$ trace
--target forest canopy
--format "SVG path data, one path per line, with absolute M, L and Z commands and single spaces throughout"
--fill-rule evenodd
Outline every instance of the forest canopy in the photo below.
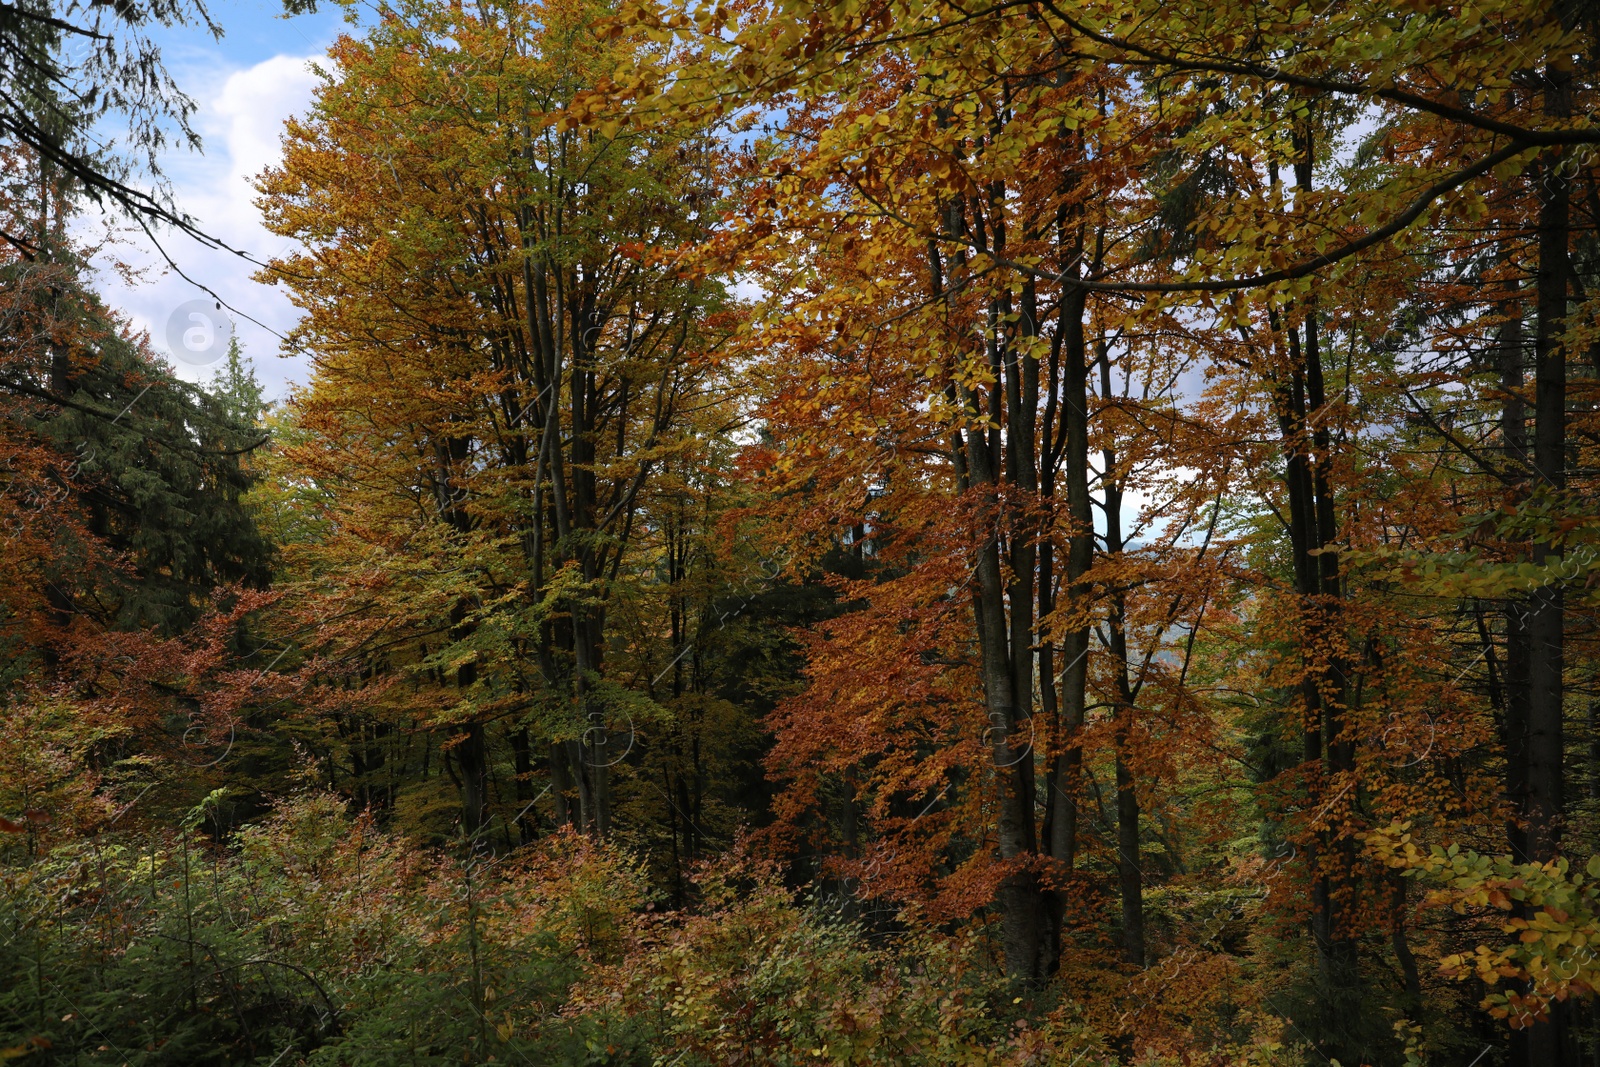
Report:
M 0 1059 L 59 1064 L 880 1064 L 1579 1067 L 1600 1063 L 1600 121 L 1600 5 L 1517 0 L 1170 5 L 1142 0 L 499 0 L 353 4 L 308 109 L 283 127 L 279 160 L 253 179 L 262 221 L 285 250 L 256 273 L 300 311 L 283 350 L 310 357 L 308 378 L 271 403 L 239 346 L 197 387 L 99 294 L 78 214 L 104 206 L 204 236 L 178 203 L 130 184 L 139 161 L 89 150 L 90 124 L 124 118 L 153 162 L 165 121 L 187 136 L 190 110 L 140 28 L 212 17 L 200 6 L 29 3 L 0 14 L 0 408 Z

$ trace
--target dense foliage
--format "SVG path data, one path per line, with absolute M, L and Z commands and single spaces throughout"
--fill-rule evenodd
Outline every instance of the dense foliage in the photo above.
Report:
M 1599 166 L 1600 10 L 1584 2 L 1160 4 L 1142 0 L 655 3 L 391 0 L 334 45 L 312 108 L 286 125 L 281 162 L 256 178 L 263 220 L 289 249 L 260 272 L 304 312 L 287 344 L 312 356 L 311 380 L 268 406 L 240 351 L 205 389 L 184 385 L 94 292 L 67 220 L 98 187 L 3 115 L 0 422 L 0 1058 L 53 1063 L 1131 1064 L 1554 1065 L 1600 1064 L 1600 648 Z M 67 29 L 38 5 L 0 24 L 47 83 Z M 62 100 L 44 92 L 5 105 L 48 117 Z M 121 14 L 133 26 L 190 9 Z

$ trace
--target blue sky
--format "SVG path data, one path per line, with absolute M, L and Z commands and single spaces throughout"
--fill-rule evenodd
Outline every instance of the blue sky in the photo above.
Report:
M 343 14 L 336 5 L 325 3 L 317 13 L 287 18 L 281 17 L 282 6 L 274 0 L 215 0 L 207 5 L 214 19 L 227 31 L 221 41 L 214 41 L 208 32 L 197 26 L 158 29 L 155 36 L 169 64 L 176 70 L 221 65 L 235 69 L 252 66 L 280 55 L 301 56 L 322 52 L 343 26 Z
M 220 0 L 207 6 L 226 32 L 220 42 L 198 27 L 158 29 L 154 34 L 169 73 L 198 106 L 192 123 L 205 141 L 201 155 L 184 149 L 170 149 L 161 163 L 181 208 L 195 216 L 205 230 L 261 258 L 281 253 L 288 245 L 261 228 L 248 179 L 279 159 L 279 136 L 286 117 L 306 110 L 317 80 L 308 67 L 346 27 L 341 9 L 332 4 L 313 14 L 282 19 L 281 0 Z M 182 272 L 211 288 L 244 315 L 234 315 L 236 331 L 270 396 L 281 399 L 291 382 L 305 382 L 308 371 L 303 358 L 280 358 L 276 333 L 289 328 L 297 314 L 281 290 L 251 282 L 251 266 L 231 255 L 206 249 L 186 237 L 165 234 L 161 242 Z M 121 238 L 101 258 L 102 265 L 115 259 L 143 269 L 143 279 L 128 285 L 109 268 L 100 270 L 100 287 L 105 298 L 151 334 L 156 349 L 165 350 L 166 325 L 175 307 L 206 294 L 165 267 L 144 235 L 121 226 Z M 211 371 L 173 361 L 178 372 L 191 380 L 204 380 Z M 93 216 L 86 220 L 90 237 L 104 232 L 107 221 Z

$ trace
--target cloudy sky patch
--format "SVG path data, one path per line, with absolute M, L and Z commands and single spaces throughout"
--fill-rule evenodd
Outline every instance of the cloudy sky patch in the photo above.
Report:
M 198 106 L 192 123 L 203 139 L 203 153 L 171 149 L 162 161 L 179 207 L 194 217 L 202 230 L 262 261 L 280 254 L 291 246 L 262 228 L 251 179 L 281 158 L 280 141 L 284 120 L 308 109 L 318 79 L 312 68 L 343 26 L 336 14 L 324 13 L 290 20 L 274 17 L 281 8 L 269 3 L 236 2 L 213 7 L 213 15 L 227 31 L 220 43 L 193 28 L 166 31 L 159 38 L 168 71 Z M 98 282 L 104 298 L 150 334 L 154 344 L 187 380 L 205 381 L 212 368 L 171 356 L 167 327 L 177 309 L 196 300 L 213 303 L 202 286 L 211 289 L 231 309 L 235 331 L 270 397 L 281 398 L 291 382 L 305 382 L 309 370 L 303 356 L 281 356 L 279 338 L 299 316 L 282 289 L 251 281 L 256 268 L 245 259 L 169 231 L 155 235 L 177 269 L 166 267 L 162 255 L 139 230 L 119 225 L 124 239 L 100 257 Z M 142 279 L 130 285 L 108 267 L 113 258 L 142 269 Z M 105 228 L 91 209 L 89 223 L 97 233 Z

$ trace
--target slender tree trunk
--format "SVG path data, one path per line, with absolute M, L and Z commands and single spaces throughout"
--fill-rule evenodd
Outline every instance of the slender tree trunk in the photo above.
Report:
M 1509 604 L 1505 616 L 1505 659 L 1503 684 L 1502 741 L 1505 757 L 1504 789 L 1511 815 L 1506 827 L 1509 849 L 1519 863 L 1529 859 L 1526 819 L 1528 802 L 1528 762 L 1527 741 L 1529 698 L 1527 606 L 1519 601 Z M 1502 404 L 1500 422 L 1502 445 L 1508 474 L 1514 478 L 1529 468 L 1525 404 L 1521 396 L 1525 381 L 1521 307 L 1512 306 L 1512 316 L 1501 329 L 1497 347 Z
M 1398 869 L 1389 874 L 1392 897 L 1391 906 L 1391 945 L 1401 969 L 1410 1018 L 1416 1018 L 1423 1008 L 1420 972 L 1417 960 L 1410 948 L 1406 934 L 1407 892 L 1407 883 Z
M 456 759 L 461 769 L 462 821 L 463 832 L 476 847 L 488 817 L 488 762 L 485 732 L 482 722 L 473 719 L 462 726 L 462 738 L 455 747 Z M 450 637 L 454 641 L 461 641 L 472 633 L 472 624 L 467 618 L 469 604 L 462 599 L 452 608 Z M 476 682 L 478 665 L 474 659 L 461 664 L 456 673 L 457 692 L 464 698 Z
M 1032 724 L 1032 656 L 1035 565 L 1030 531 L 1019 518 L 1015 501 L 1006 501 L 1007 489 L 1026 496 L 1036 484 L 1032 412 L 1023 415 L 1025 382 L 1015 350 L 1001 341 L 1000 323 L 1009 317 L 1003 304 L 990 307 L 987 351 L 994 381 L 986 399 L 981 391 L 959 389 L 957 395 L 971 417 L 989 421 L 989 430 L 976 426 L 964 435 L 964 453 L 955 459 L 981 497 L 983 532 L 976 553 L 971 593 L 980 657 L 987 725 L 985 739 L 990 748 L 999 804 L 997 842 L 1000 859 L 1011 868 L 999 890 L 1006 969 L 1009 976 L 1028 982 L 1039 982 L 1055 968 L 1056 956 L 1053 915 L 1041 888 L 1037 863 L 1040 855 L 1034 804 Z M 943 270 L 936 245 L 930 248 L 930 276 L 934 299 L 942 298 Z M 960 200 L 951 205 L 947 225 L 953 234 L 966 229 Z M 975 234 L 980 246 L 992 237 L 982 230 L 983 212 L 975 211 Z M 1003 561 L 1011 564 L 1014 582 L 1008 586 Z M 964 270 L 964 255 L 956 253 L 956 270 Z M 992 239 L 1003 243 L 1003 230 L 995 230 Z
M 1071 288 L 1063 297 L 1059 328 L 1063 335 L 1060 375 L 1068 544 L 1063 590 L 1068 608 L 1080 604 L 1089 592 L 1082 579 L 1092 564 L 1094 529 L 1089 491 L 1088 374 L 1084 328 L 1085 291 Z M 1073 869 L 1078 849 L 1079 814 L 1077 802 L 1082 763 L 1081 732 L 1086 716 L 1088 667 L 1089 629 L 1086 623 L 1072 626 L 1060 633 L 1060 749 L 1053 768 L 1050 798 L 1052 806 L 1050 855 L 1069 872 Z
M 1116 713 L 1120 719 L 1113 727 L 1116 756 L 1118 869 L 1124 962 L 1143 968 L 1145 961 L 1145 928 L 1142 895 L 1142 863 L 1140 853 L 1140 811 L 1135 779 L 1129 760 L 1131 707 L 1120 706 Z
M 1540 168 L 1537 292 L 1538 320 L 1535 342 L 1535 399 L 1534 466 L 1537 491 L 1557 496 L 1566 488 L 1565 457 L 1566 358 L 1561 336 L 1568 303 L 1568 181 L 1561 171 L 1561 154 L 1552 150 Z M 1563 598 L 1560 586 L 1554 583 L 1531 594 L 1528 613 L 1529 675 L 1528 741 L 1529 843 L 1533 860 L 1552 859 L 1557 852 L 1563 807 Z M 1533 546 L 1534 563 L 1550 565 L 1560 561 L 1560 545 L 1541 540 Z M 1548 96 L 1565 98 L 1565 80 L 1552 73 Z M 1561 102 L 1551 102 L 1545 110 L 1558 115 L 1568 110 Z
M 1526 603 L 1517 599 L 1507 604 L 1504 614 L 1505 658 L 1499 683 L 1502 745 L 1505 760 L 1504 789 L 1508 813 L 1506 828 L 1508 847 L 1515 862 L 1529 861 L 1527 822 L 1528 794 L 1528 763 L 1529 659 Z M 1525 406 L 1521 392 L 1525 384 L 1521 307 L 1512 306 L 1513 317 L 1502 328 L 1498 342 L 1499 379 L 1502 396 L 1501 434 L 1506 470 L 1521 491 L 1519 475 L 1529 469 Z M 1509 1033 L 1511 1067 L 1529 1067 L 1528 1030 L 1522 1027 Z
M 578 813 L 573 810 L 574 796 L 574 785 L 568 762 L 565 742 L 555 742 L 550 745 L 548 760 L 550 771 L 555 823 L 559 826 L 579 826 Z
M 1308 796 L 1325 822 L 1341 825 L 1341 806 L 1354 806 L 1353 780 L 1335 789 L 1334 784 L 1355 774 L 1355 743 L 1343 733 L 1351 669 L 1342 648 L 1343 593 L 1337 549 L 1337 511 L 1331 482 L 1332 438 L 1321 354 L 1320 318 L 1314 293 L 1307 299 L 1297 323 L 1291 314 L 1284 326 L 1290 363 L 1289 380 L 1278 385 L 1279 417 L 1289 455 L 1286 477 L 1290 501 L 1291 543 L 1297 589 L 1300 594 L 1306 676 L 1301 686 L 1305 712 L 1304 751 Z M 1322 831 L 1305 859 L 1315 871 L 1311 885 L 1312 928 L 1322 980 L 1341 1005 L 1353 998 L 1358 987 L 1356 943 L 1338 908 L 1356 858 L 1355 842 L 1348 833 Z M 1310 121 L 1296 128 L 1295 184 L 1303 195 L 1312 190 L 1316 146 Z
M 1051 445 L 1051 466 L 1061 465 L 1066 482 L 1067 557 L 1061 583 L 1067 608 L 1084 614 L 1056 634 L 1061 646 L 1061 709 L 1054 764 L 1050 770 L 1050 855 L 1067 875 L 1067 885 L 1058 895 L 1058 908 L 1066 913 L 1078 851 L 1078 796 L 1083 777 L 1083 723 L 1088 712 L 1088 678 L 1090 674 L 1090 630 L 1086 608 L 1091 591 L 1083 578 L 1094 561 L 1094 511 L 1090 499 L 1090 365 L 1085 320 L 1088 310 L 1088 291 L 1071 284 L 1085 269 L 1086 239 L 1081 212 L 1063 202 L 1056 212 L 1056 241 L 1064 286 L 1061 294 L 1053 362 L 1059 384 L 1059 435 Z M 1098 270 L 1104 248 L 1097 234 L 1087 270 Z M 1064 195 L 1077 184 L 1077 173 L 1061 176 Z
M 1119 587 L 1111 593 L 1109 616 L 1106 620 L 1114 686 L 1113 737 L 1117 794 L 1117 853 L 1124 961 L 1142 967 L 1145 961 L 1145 928 L 1143 907 L 1140 811 L 1132 762 L 1132 718 L 1135 712 L 1134 695 L 1128 669 L 1128 650 L 1125 594 Z M 1122 492 L 1115 448 L 1110 443 L 1102 448 L 1106 554 L 1114 559 L 1123 555 Z M 1102 404 L 1110 401 L 1113 389 L 1109 347 L 1102 339 L 1098 353 Z
M 1320 691 L 1329 786 L 1343 782 L 1324 803 L 1329 806 L 1328 817 L 1336 826 L 1341 823 L 1338 806 L 1342 801 L 1354 809 L 1355 741 L 1345 735 L 1345 713 L 1350 697 L 1352 671 L 1347 657 L 1342 654 L 1343 594 L 1336 543 L 1337 523 L 1331 479 L 1332 440 L 1320 348 L 1319 316 L 1313 296 L 1305 313 L 1304 367 L 1306 375 L 1308 416 L 1314 421 L 1311 435 L 1315 456 L 1312 477 L 1316 514 L 1317 554 L 1311 564 L 1316 570 L 1317 622 L 1326 649 L 1326 662 L 1318 665 L 1317 682 Z M 1349 831 L 1331 835 L 1330 846 L 1337 855 L 1337 871 L 1327 880 L 1327 950 L 1324 969 L 1333 985 L 1343 991 L 1353 991 L 1357 980 L 1357 946 L 1351 922 L 1339 913 L 1339 900 L 1354 904 L 1352 879 L 1357 860 L 1357 843 Z
M 999 794 L 998 842 L 1001 860 L 1015 867 L 1001 885 L 1002 927 L 1007 973 L 1013 977 L 1031 981 L 1043 977 L 1039 948 L 1044 928 L 1043 908 L 1032 860 L 1037 851 L 1031 794 L 1024 794 L 1019 787 L 1018 763 L 1032 758 L 1031 749 L 1018 744 L 1018 702 L 1010 657 L 998 537 L 990 535 L 978 549 L 973 599 L 980 650 L 989 742 Z M 968 434 L 969 463 L 976 485 L 997 486 L 991 459 L 982 433 Z M 988 522 L 997 521 L 998 499 L 990 495 Z
M 526 727 L 511 732 L 509 739 L 512 752 L 515 777 L 515 795 L 518 808 L 517 822 L 520 844 L 528 844 L 538 838 L 538 816 L 533 807 L 536 797 L 533 787 L 533 761 L 530 735 Z
M 470 722 L 463 728 L 464 738 L 456 747 L 457 757 L 462 773 L 463 830 L 468 838 L 475 841 L 488 822 L 488 764 L 484 726 L 478 722 Z
M 1546 153 L 1538 170 L 1539 221 L 1537 238 L 1534 462 L 1535 490 L 1558 499 L 1566 487 L 1566 353 L 1563 338 L 1569 291 L 1569 177 L 1563 172 L 1564 152 L 1555 148 Z M 1546 861 L 1558 855 L 1564 814 L 1564 600 L 1561 586 L 1556 581 L 1530 594 L 1528 617 L 1527 795 L 1528 847 L 1531 860 Z M 1564 1003 L 1553 1007 L 1548 1021 L 1528 1027 L 1528 1063 L 1560 1067 L 1576 1062 L 1576 1051 L 1568 1035 L 1571 1012 Z M 1570 115 L 1570 76 L 1552 69 L 1545 72 L 1545 113 L 1561 119 Z M 1533 562 L 1545 565 L 1558 564 L 1563 552 L 1558 544 L 1541 540 L 1533 544 Z

